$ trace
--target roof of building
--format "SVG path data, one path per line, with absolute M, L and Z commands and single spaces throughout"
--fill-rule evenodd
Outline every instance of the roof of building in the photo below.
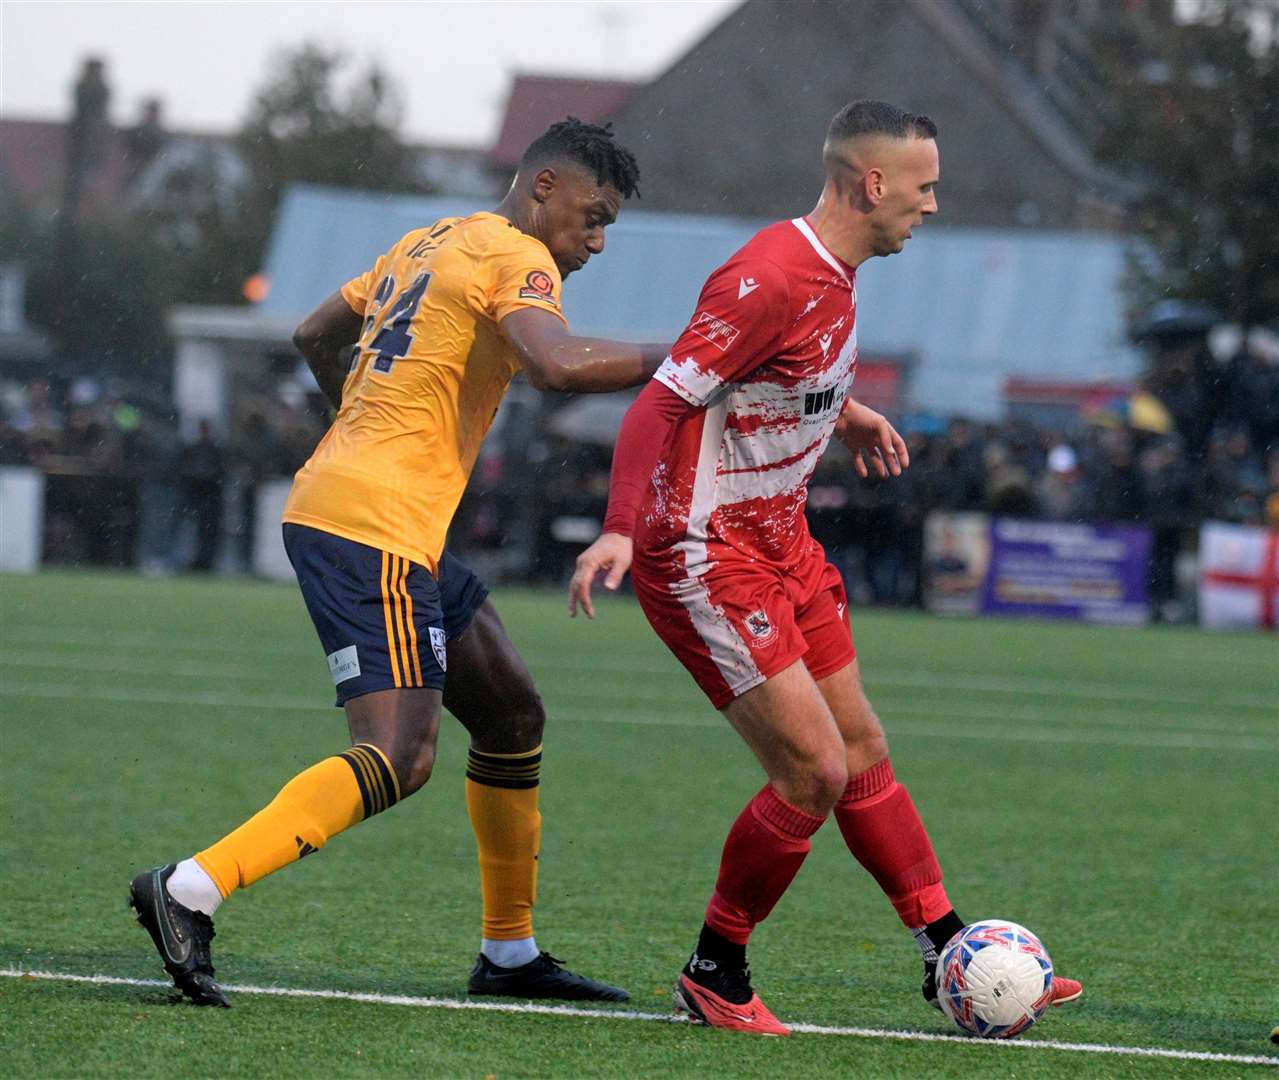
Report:
M 820 149 L 831 118 L 851 100 L 874 96 L 930 117 L 938 124 L 941 153 L 941 196 L 948 222 L 975 227 L 1090 228 L 1114 225 L 1120 186 L 1094 162 L 1085 139 L 1056 105 L 1033 72 L 981 31 L 976 15 L 990 0 L 861 0 L 857 3 L 832 3 L 827 0 L 750 0 L 730 10 L 700 41 L 613 114 L 620 140 L 637 153 L 648 206 L 672 211 L 774 215 L 792 210 L 797 192 L 814 199 L 822 181 Z
M 109 126 L 104 129 L 99 153 L 89 173 L 85 195 L 96 206 L 118 209 L 145 202 L 162 188 L 168 176 L 197 162 L 208 163 L 225 189 L 232 190 L 244 181 L 245 167 L 235 134 L 169 130 L 157 131 L 155 141 L 144 154 L 130 151 L 134 128 Z M 67 161 L 69 124 L 63 120 L 0 119 L 0 194 L 11 195 L 24 205 L 48 208 L 57 204 L 62 194 Z M 486 147 L 427 144 L 407 144 L 417 180 L 440 189 L 477 195 L 492 193 L 496 188 Z
M 512 82 L 499 135 L 489 155 L 493 165 L 503 168 L 514 167 L 531 142 L 544 132 L 549 125 L 571 115 L 588 122 L 595 122 L 617 111 L 629 100 L 639 86 L 635 83 L 617 80 L 523 74 L 515 76 Z
M 1138 369 L 1138 355 L 1128 343 L 1120 285 L 1124 265 L 1122 237 L 1096 233 L 946 227 L 928 223 L 900 256 L 869 261 L 857 273 L 859 344 L 866 354 L 911 356 L 911 392 L 916 408 L 997 416 L 1005 380 L 1014 376 L 1090 381 L 1130 378 Z M 608 232 L 608 250 L 566 283 L 563 306 L 575 332 L 635 340 L 672 340 L 686 324 L 705 277 L 765 223 L 759 220 L 649 212 L 628 207 Z M 299 318 L 347 280 L 360 273 L 405 233 L 444 217 L 486 209 L 493 204 L 465 198 L 398 196 L 299 186 L 286 192 L 264 268 L 272 286 L 259 311 L 280 319 Z
M 66 122 L 0 118 L 0 191 L 16 196 L 25 203 L 56 202 L 61 195 L 68 154 L 67 140 L 68 126 Z M 127 152 L 120 129 L 111 129 L 100 151 L 100 157 L 88 180 L 86 193 L 89 197 L 109 202 L 117 199 L 124 188 L 128 174 Z

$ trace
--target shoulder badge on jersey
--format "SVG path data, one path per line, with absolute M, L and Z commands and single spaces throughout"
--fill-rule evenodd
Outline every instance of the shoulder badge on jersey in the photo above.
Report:
M 533 270 L 527 274 L 524 284 L 520 289 L 518 295 L 522 299 L 528 299 L 539 300 L 554 306 L 556 305 L 553 280 L 549 274 L 541 270 Z
M 718 318 L 706 311 L 700 311 L 690 325 L 690 329 L 695 333 L 717 347 L 721 351 L 726 351 L 740 333 L 738 328 L 725 320 Z

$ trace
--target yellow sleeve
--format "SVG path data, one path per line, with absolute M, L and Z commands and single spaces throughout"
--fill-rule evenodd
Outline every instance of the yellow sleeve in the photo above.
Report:
M 553 312 L 567 324 L 561 309 L 561 277 L 549 253 L 543 245 L 521 234 L 512 243 L 494 247 L 490 253 L 487 266 L 490 285 L 486 294 L 488 316 L 498 322 L 515 311 L 530 307 Z
M 369 298 L 372 296 L 381 278 L 387 255 L 378 256 L 378 259 L 372 269 L 352 279 L 341 287 L 340 294 L 355 313 L 365 315 Z

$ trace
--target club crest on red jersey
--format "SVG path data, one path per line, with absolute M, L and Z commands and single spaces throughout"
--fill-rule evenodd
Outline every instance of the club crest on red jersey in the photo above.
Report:
M 726 351 L 739 335 L 739 329 L 726 321 L 710 314 L 709 312 L 700 312 L 694 318 L 689 328 L 722 351 Z
M 745 616 L 745 623 L 756 645 L 767 645 L 776 637 L 777 632 L 764 609 L 759 609 Z

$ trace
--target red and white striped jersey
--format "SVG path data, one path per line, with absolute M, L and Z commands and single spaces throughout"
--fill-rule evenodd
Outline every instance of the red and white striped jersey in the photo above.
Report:
M 767 226 L 709 277 L 694 315 L 655 378 L 700 410 L 678 422 L 654 471 L 636 521 L 635 556 L 663 574 L 695 576 L 725 557 L 747 558 L 786 568 L 795 565 L 813 546 L 804 513 L 809 478 L 828 443 L 854 378 L 857 359 L 855 270 L 827 250 L 803 218 Z

